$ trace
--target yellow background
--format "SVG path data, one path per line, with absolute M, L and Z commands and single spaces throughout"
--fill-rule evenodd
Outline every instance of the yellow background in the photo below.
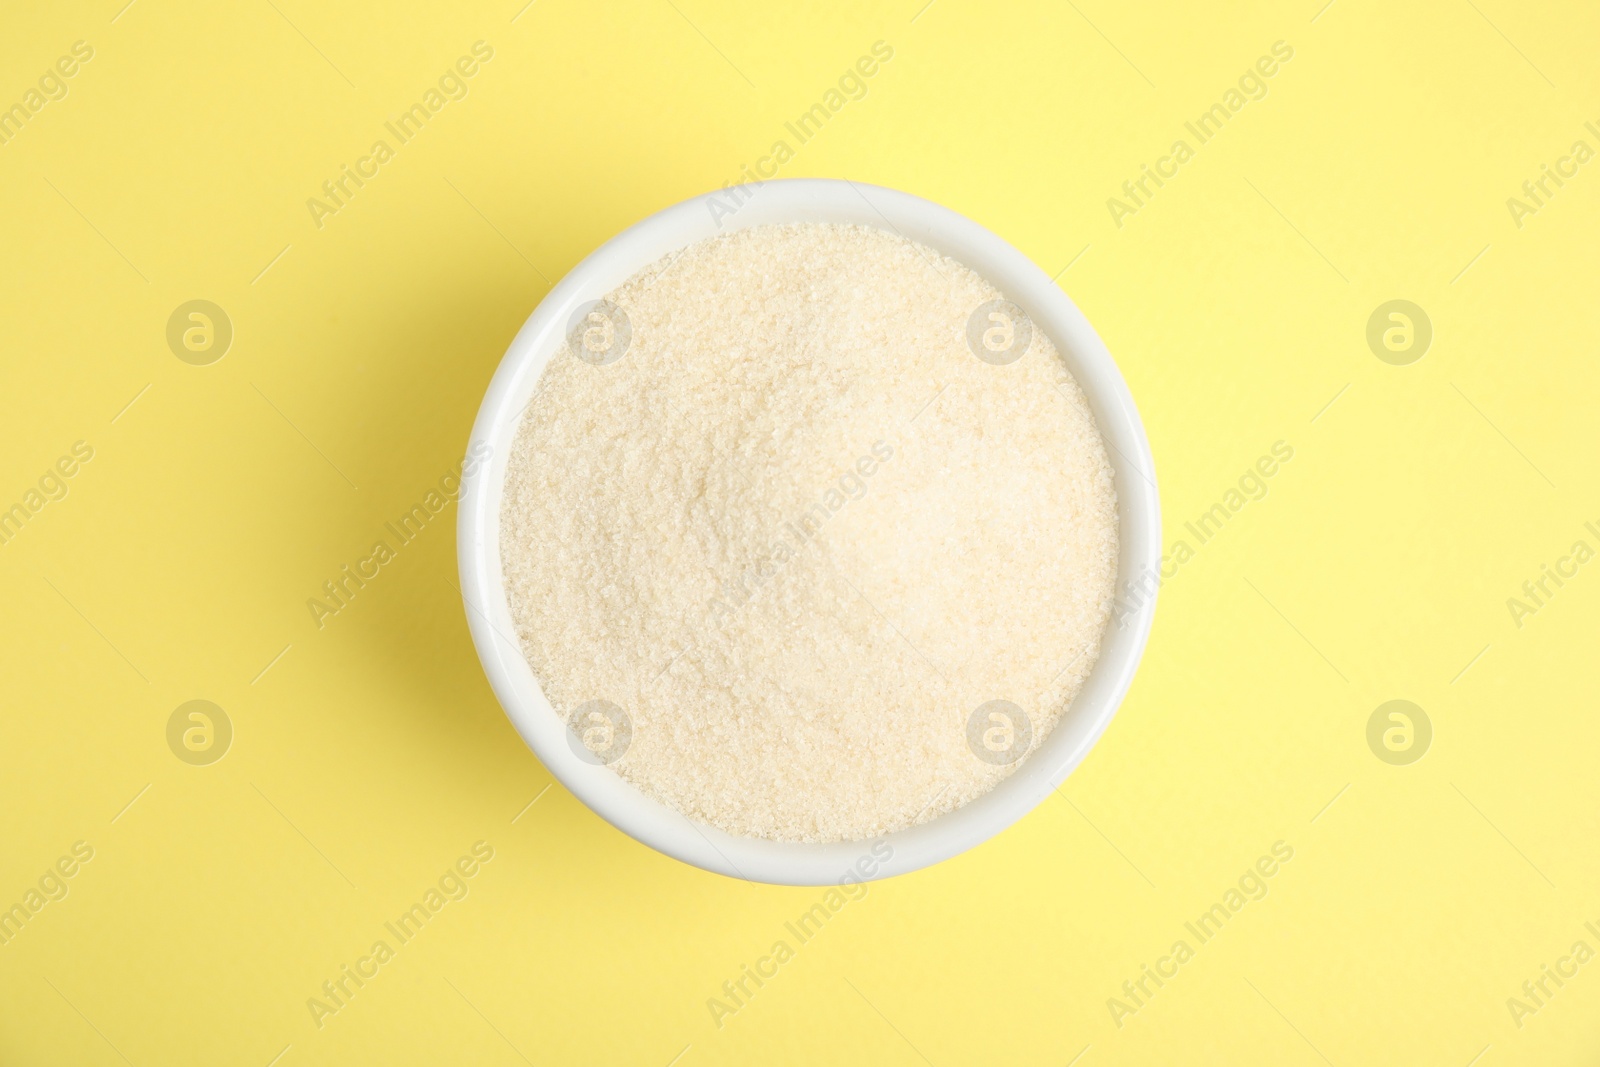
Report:
M 1600 162 L 1590 163 L 1519 229 L 1505 202 L 1600 120 L 1599 19 L 1582 5 L 1478 0 L 1175 4 L 740 4 L 687 0 L 330 4 L 291 0 L 102 0 L 9 8 L 0 38 L 0 105 L 17 101 L 77 39 L 95 55 L 0 153 L 0 507 L 10 507 L 79 439 L 95 456 L 0 552 L 0 906 L 10 906 L 79 839 L 96 855 L 0 953 L 0 1061 L 9 1064 L 862 1064 L 1589 1064 L 1600 1051 L 1600 962 L 1591 962 L 1519 1029 L 1505 1003 L 1600 920 L 1595 643 L 1600 564 L 1590 563 L 1518 629 L 1505 602 L 1600 521 L 1595 429 Z M 1143 668 L 1110 731 L 1061 791 L 996 840 L 937 867 L 871 887 L 719 1030 L 705 1004 L 820 896 L 695 871 L 628 840 L 556 787 L 506 722 L 478 667 L 455 586 L 454 507 L 320 631 L 304 603 L 458 461 L 481 395 L 510 338 L 555 278 L 625 225 L 736 176 L 881 38 L 895 55 L 782 173 L 847 177 L 908 190 L 966 212 L 1059 276 L 1116 356 L 1147 420 L 1171 542 L 1278 439 L 1296 455 L 1165 588 Z M 496 852 L 454 902 L 320 1030 L 305 1004 L 478 839 Z M 480 38 L 495 57 L 338 215 L 315 227 L 305 203 Z M 1116 1027 L 1106 1004 L 1279 839 L 1295 859 L 1138 1013 Z M 1295 57 L 1120 230 L 1105 204 L 1280 39 Z M 1435 727 L 1431 751 L 1409 767 L 1380 763 L 1364 740 L 1370 712 L 1394 697 L 1420 704 Z M 1390 367 L 1366 347 L 1368 315 L 1397 297 L 1425 308 L 1436 336 L 1421 362 Z M 236 734 L 220 763 L 190 767 L 166 746 L 167 717 L 191 698 L 225 708 Z M 219 363 L 192 367 L 166 347 L 167 316 L 193 298 L 224 307 L 236 336 Z

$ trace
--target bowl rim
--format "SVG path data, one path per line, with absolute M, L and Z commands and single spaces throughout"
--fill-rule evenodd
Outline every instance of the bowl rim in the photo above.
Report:
M 489 384 L 471 431 L 459 500 L 458 559 L 464 608 L 472 638 L 492 689 L 515 728 L 552 775 L 602 818 L 637 841 L 694 866 L 732 877 L 775 884 L 820 886 L 863 882 L 905 873 L 953 857 L 1000 833 L 1032 810 L 1078 766 L 1108 727 L 1131 683 L 1149 637 L 1159 579 L 1160 512 L 1152 455 L 1136 405 L 1113 357 L 1071 298 L 1032 260 L 986 227 L 942 205 L 901 191 L 849 180 L 793 178 L 726 187 L 669 206 L 613 236 L 574 267 L 539 303 L 513 339 Z M 569 740 L 572 735 L 545 697 L 518 643 L 503 582 L 499 540 L 501 503 L 511 448 L 525 407 L 577 308 L 602 298 L 641 268 L 699 239 L 745 228 L 783 222 L 847 222 L 891 231 L 947 254 L 988 280 L 1052 339 L 1088 400 L 1114 472 L 1119 528 L 1116 612 L 1102 639 L 1101 653 L 1084 684 L 1044 742 L 990 792 L 933 820 L 870 840 L 809 844 L 736 836 L 690 819 L 639 791 L 608 767 L 580 759 Z

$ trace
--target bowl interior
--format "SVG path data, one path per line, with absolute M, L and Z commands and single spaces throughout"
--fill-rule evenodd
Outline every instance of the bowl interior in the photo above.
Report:
M 1159 507 L 1148 443 L 1130 392 L 1106 348 L 1070 299 L 1025 255 L 965 216 L 909 194 L 856 182 L 788 178 L 697 197 L 656 214 L 608 241 L 571 271 L 542 301 L 512 342 L 486 393 L 468 448 L 488 458 L 463 479 L 458 538 L 463 595 L 473 639 L 495 693 L 518 731 L 550 771 L 593 810 L 641 842 L 691 864 L 731 876 L 779 884 L 826 885 L 891 876 L 948 858 L 992 836 L 1028 812 L 1071 772 L 1103 732 L 1130 684 L 1150 628 L 1160 543 Z M 550 356 L 562 342 L 569 318 L 580 305 L 602 297 L 651 262 L 703 238 L 751 226 L 796 222 L 854 223 L 877 227 L 925 244 L 967 265 L 1016 303 L 1053 340 L 1089 400 L 1114 470 L 1119 512 L 1118 611 L 1103 639 L 1100 656 L 1083 687 L 1050 735 L 996 788 L 966 806 L 915 827 L 869 841 L 817 844 L 786 843 L 729 835 L 650 800 L 609 768 L 580 760 L 568 744 L 568 730 L 545 697 L 517 641 L 502 578 L 499 517 L 507 466 L 520 419 Z

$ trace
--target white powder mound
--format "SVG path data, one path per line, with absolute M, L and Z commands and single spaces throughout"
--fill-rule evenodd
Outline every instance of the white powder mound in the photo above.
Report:
M 1006 744 L 1021 757 L 1048 736 L 1094 664 L 1110 614 L 1118 546 L 1113 472 L 1083 393 L 1039 329 L 1015 363 L 981 360 L 968 340 L 969 318 L 1002 294 L 962 264 L 898 235 L 863 226 L 804 224 L 752 228 L 705 240 L 640 272 L 607 297 L 623 314 L 591 335 L 614 363 L 565 345 L 552 357 L 520 426 L 506 479 L 501 544 L 510 606 L 524 651 L 546 695 L 564 720 L 589 701 L 608 701 L 626 717 L 631 736 L 586 713 L 591 748 L 627 738 L 611 767 L 643 792 L 689 817 L 735 834 L 806 843 L 866 839 L 928 820 L 981 796 L 1014 770 Z M 996 699 L 1021 707 L 1027 718 L 1008 734 L 1004 717 L 979 715 L 984 752 L 969 741 L 969 717 Z M 1030 332 L 982 314 L 991 351 Z

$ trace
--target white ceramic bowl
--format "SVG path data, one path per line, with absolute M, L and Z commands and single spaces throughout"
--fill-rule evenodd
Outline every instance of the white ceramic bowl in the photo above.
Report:
M 1105 730 L 1131 682 L 1151 625 L 1154 589 L 1146 589 L 1139 610 L 1108 628 L 1099 658 L 1084 686 L 1048 738 L 990 793 L 951 813 L 873 841 L 820 844 L 784 843 L 732 835 L 692 821 L 641 793 L 608 767 L 580 759 L 518 646 L 502 578 L 500 511 L 507 466 L 520 419 L 550 356 L 564 344 L 568 321 L 579 306 L 601 298 L 643 267 L 688 244 L 722 232 L 766 224 L 802 222 L 854 223 L 892 231 L 948 254 L 992 283 L 1053 340 L 1089 400 L 1114 466 L 1120 528 L 1119 597 L 1131 582 L 1153 587 L 1160 553 L 1159 507 L 1149 446 L 1136 407 L 1116 364 L 1086 318 L 1041 269 L 1007 242 L 961 214 L 904 192 L 840 180 L 790 179 L 699 197 L 665 209 L 612 238 L 575 267 L 540 303 L 512 342 L 492 380 L 471 433 L 470 449 L 489 456 L 464 478 L 459 517 L 459 565 L 470 630 L 491 685 L 514 725 L 545 766 L 576 796 L 614 826 L 648 846 L 709 871 L 762 882 L 821 886 L 901 874 L 952 857 L 1002 831 L 1033 808 L 1076 767 Z

